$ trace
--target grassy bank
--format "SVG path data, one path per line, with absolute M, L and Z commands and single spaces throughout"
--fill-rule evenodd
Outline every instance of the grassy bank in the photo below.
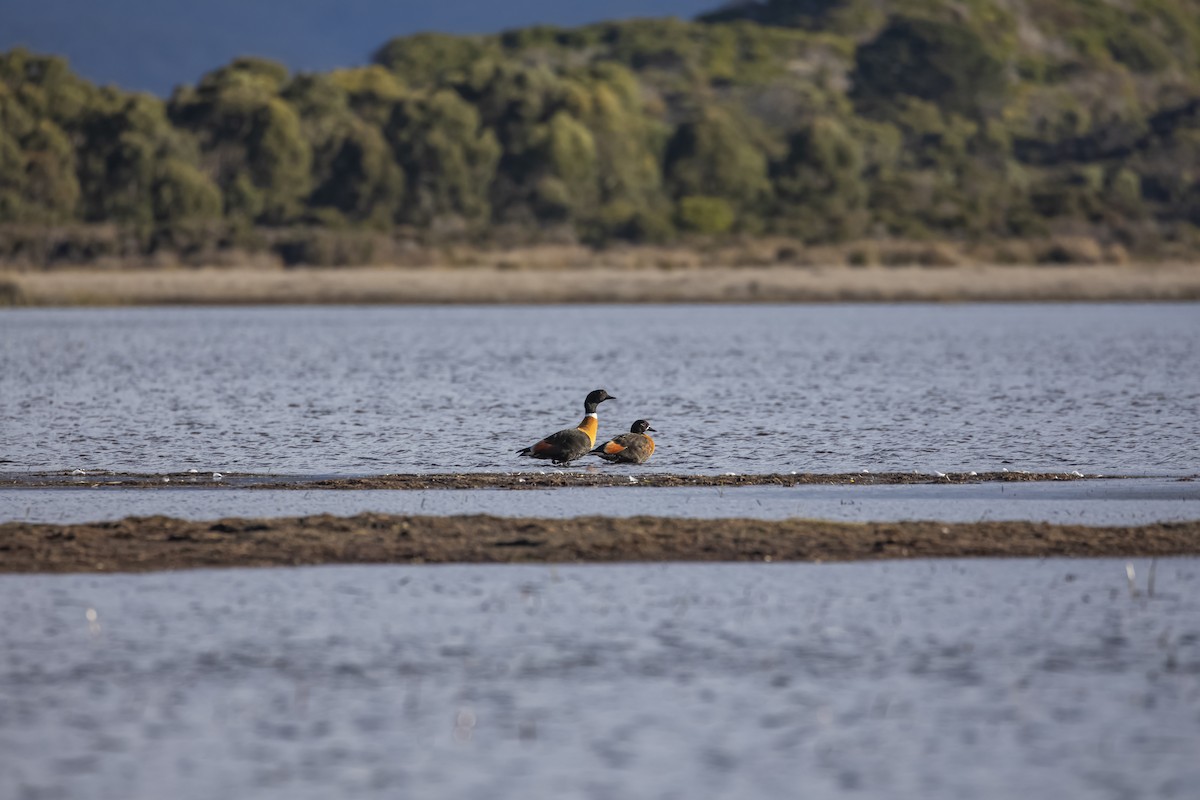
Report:
M 0 305 L 57 306 L 105 306 L 183 304 L 450 304 L 454 303 L 513 304 L 567 303 L 876 302 L 1100 301 L 1175 301 L 1200 299 L 1200 269 L 1193 265 L 1035 267 L 1031 266 L 885 267 L 722 267 L 633 269 L 609 266 L 565 269 L 517 269 L 499 262 L 490 266 L 410 268 L 279 269 L 77 270 L 0 274 Z

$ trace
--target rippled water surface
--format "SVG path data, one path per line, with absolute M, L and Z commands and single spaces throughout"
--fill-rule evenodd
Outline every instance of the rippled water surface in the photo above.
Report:
M 511 491 L 495 490 L 360 491 L 187 489 L 0 489 L 0 522 L 17 521 L 65 524 L 159 515 L 196 520 L 211 520 L 226 517 L 278 517 L 317 514 L 352 515 L 365 512 L 431 515 L 484 514 L 514 517 L 572 517 L 592 515 L 623 517 L 642 515 L 697 518 L 814 519 L 849 521 L 935 520 L 950 522 L 1023 520 L 1092 525 L 1127 525 L 1200 519 L 1200 482 L 1163 478 L 1121 480 L 953 485 L 866 485 L 756 486 L 725 489 L 707 487 L 649 488 L 630 486 Z
M 907 562 L 835 565 L 638 565 L 579 567 L 338 567 L 297 570 L 205 571 L 137 576 L 0 576 L 0 797 L 193 798 L 463 797 L 468 798 L 945 798 L 1195 798 L 1200 773 L 1200 560 L 1132 562 L 1132 585 L 1124 561 L 1040 560 Z
M 1196 471 L 1200 462 L 1200 306 L 1184 305 L 502 307 L 242 308 L 0 310 L 0 471 L 73 468 L 155 472 L 188 469 L 331 474 L 544 468 L 514 456 L 513 451 L 579 419 L 583 394 L 600 385 L 621 399 L 601 405 L 601 433 L 612 436 L 643 416 L 660 431 L 652 466 L 663 471 L 803 471 L 1045 469 L 1177 475 Z

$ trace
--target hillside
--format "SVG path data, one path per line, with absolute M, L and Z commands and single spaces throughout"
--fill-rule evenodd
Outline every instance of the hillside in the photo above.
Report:
M 641 20 L 564 29 L 538 27 L 473 38 L 422 34 L 386 41 L 366 67 L 293 75 L 273 62 L 240 58 L 163 100 L 95 86 L 74 75 L 62 59 L 15 50 L 0 56 L 0 259 L 37 264 L 169 253 L 190 262 L 217 261 L 223 252 L 273 251 L 289 263 L 357 263 L 386 260 L 414 243 L 669 242 L 772 236 L 815 246 L 857 241 L 1031 242 L 1070 238 L 1152 257 L 1193 256 L 1200 246 L 1200 0 L 1048 0 L 1037 4 L 1011 0 L 918 0 L 882 5 L 868 0 L 775 0 L 727 6 L 696 21 Z M 1042 260 L 1075 260 L 1080 253 L 1049 249 Z
M 324 71 L 363 63 L 385 37 L 425 31 L 464 34 L 488 33 L 533 24 L 580 25 L 598 21 L 636 17 L 690 17 L 712 8 L 713 0 L 587 0 L 565 3 L 558 0 L 524 0 L 502 3 L 491 0 L 446 0 L 434 4 L 391 0 L 261 0 L 207 0 L 202 3 L 164 2 L 157 0 L 44 0 L 32 3 L 0 2 L 0 51 L 16 47 L 66 56 L 78 73 L 92 81 L 167 97 L 177 85 L 193 82 L 207 70 L 245 54 L 278 60 L 297 71 Z

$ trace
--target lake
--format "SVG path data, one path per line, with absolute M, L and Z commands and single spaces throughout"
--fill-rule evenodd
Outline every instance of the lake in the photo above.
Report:
M 833 798 L 1194 797 L 1200 778 L 1200 558 L 1159 560 L 994 560 L 834 564 L 370 567 L 201 571 L 130 576 L 0 576 L 0 797 L 206 798 L 447 797 L 480 798 Z
M 658 431 L 659 448 L 647 468 L 677 472 L 1052 470 L 1179 476 L 1200 470 L 1200 305 L 1170 305 L 379 307 L 20 309 L 0 311 L 0 471 L 95 469 L 154 473 L 185 470 L 344 475 L 421 471 L 502 471 L 548 467 L 516 456 L 513 451 L 580 419 L 586 391 L 602 386 L 620 399 L 600 406 L 602 436 L 624 432 L 635 418 L 648 418 Z
M 697 518 L 818 519 L 854 522 L 934 519 L 945 522 L 1020 520 L 1089 525 L 1131 525 L 1200 519 L 1200 482 L 1166 478 L 1145 478 L 1056 482 L 892 485 L 838 485 L 650 488 L 635 486 L 506 491 L 493 489 L 392 491 L 372 490 L 248 490 L 194 487 L 141 489 L 119 488 L 0 488 L 0 520 L 64 524 L 123 519 L 129 516 L 167 516 L 181 519 L 206 520 L 222 517 L 289 517 L 319 514 L 349 516 L 365 512 L 426 515 L 488 514 L 498 516 L 565 518 L 592 515 L 623 517 L 642 515 Z
M 834 564 L 368 567 L 200 571 L 138 575 L 0 575 L 0 797 L 481 797 L 841 797 L 1188 796 L 1200 781 L 1195 753 L 1200 721 L 1200 558 L 1158 560 L 993 560 Z M 405 492 L 22 488 L 0 490 L 0 520 L 78 521 L 162 513 L 191 518 L 371 511 L 567 516 L 581 513 L 887 519 L 1028 519 L 1112 525 L 1200 517 L 1200 461 L 1200 307 L 1193 305 L 890 306 L 72 309 L 0 311 L 0 473 L 83 470 L 318 475 L 554 469 L 512 451 L 579 419 L 583 394 L 601 385 L 620 399 L 601 407 L 601 434 L 612 435 L 644 416 L 658 429 L 659 450 L 645 469 L 668 472 L 1069 471 L 1148 478 L 1021 484 Z

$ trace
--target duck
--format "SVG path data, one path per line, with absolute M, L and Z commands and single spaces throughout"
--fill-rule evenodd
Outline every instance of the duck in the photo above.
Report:
M 562 465 L 586 455 L 593 447 L 598 430 L 598 422 L 597 407 L 603 401 L 616 399 L 601 388 L 587 394 L 584 403 L 585 416 L 578 426 L 558 431 L 530 446 L 516 451 L 519 456 L 550 460 L 557 465 Z
M 621 434 L 592 450 L 592 454 L 611 462 L 640 464 L 648 460 L 655 450 L 655 441 L 644 432 L 649 431 L 656 432 L 647 420 L 639 419 L 632 424 L 629 433 Z

